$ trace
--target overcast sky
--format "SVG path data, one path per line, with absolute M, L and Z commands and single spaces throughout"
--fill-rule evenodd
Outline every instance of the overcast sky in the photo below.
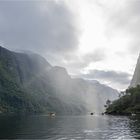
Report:
M 90 80 L 95 79 L 114 88 L 121 90 L 128 87 L 133 74 L 140 49 L 140 38 L 139 40 L 140 32 L 140 0 L 49 0 L 43 1 L 39 0 L 33 1 L 15 1 L 11 0 L 7 1 L 1 0 L 0 3 L 0 43 L 2 46 L 12 50 L 24 50 L 36 52 L 43 56 L 53 65 L 57 65 L 65 67 L 71 75 L 82 77 Z

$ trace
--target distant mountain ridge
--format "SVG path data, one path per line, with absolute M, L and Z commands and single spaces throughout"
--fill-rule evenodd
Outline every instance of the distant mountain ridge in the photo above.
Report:
M 57 66 L 53 66 L 47 62 L 47 60 L 37 54 L 32 54 L 18 53 L 10 51 L 0 46 L 0 112 L 48 112 L 53 111 L 62 114 L 76 114 L 85 113 L 89 111 L 102 110 L 106 100 L 108 99 L 112 100 L 117 98 L 118 92 L 110 87 L 104 86 L 99 83 L 91 83 L 82 79 L 76 79 L 72 78 L 67 72 L 65 68 Z

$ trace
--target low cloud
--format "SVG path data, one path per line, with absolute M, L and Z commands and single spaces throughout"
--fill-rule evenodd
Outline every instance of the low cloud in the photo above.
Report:
M 104 52 L 100 49 L 96 49 L 96 50 L 90 53 L 86 54 L 83 58 L 85 62 L 96 62 L 104 60 L 105 58 L 106 57 Z
M 130 74 L 123 72 L 109 71 L 99 70 L 90 70 L 88 74 L 82 74 L 82 77 L 85 78 L 90 79 L 103 80 L 107 82 L 112 82 L 121 84 L 126 85 L 128 85 L 130 82 L 132 74 L 131 76 Z
M 72 53 L 67 53 L 66 55 L 64 54 L 62 59 L 62 57 L 59 59 L 63 60 L 58 62 L 61 62 L 60 66 L 61 65 L 68 68 L 68 70 L 76 74 L 80 73 L 80 71 L 88 67 L 91 63 L 95 63 L 105 60 L 106 56 L 104 52 L 99 49 L 97 49 L 89 53 L 82 55 L 81 56 L 76 53 L 78 52 Z

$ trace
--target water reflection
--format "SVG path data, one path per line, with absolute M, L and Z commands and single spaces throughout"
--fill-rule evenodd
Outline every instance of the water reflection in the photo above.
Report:
M 140 116 L 133 116 L 135 117 L 130 117 L 129 125 L 131 133 L 131 135 L 133 135 L 135 139 L 140 139 Z
M 0 138 L 14 138 L 12 139 L 18 138 L 27 139 L 25 138 L 32 139 L 51 139 L 49 140 L 60 139 L 66 140 L 73 139 L 79 140 L 86 139 L 108 139 L 106 140 L 113 139 L 140 139 L 140 118 L 132 117 L 124 117 L 102 116 L 95 116 L 97 115 L 91 116 L 58 116 L 55 118 L 50 118 L 45 115 L 38 115 L 22 116 L 18 116 L 12 115 L 8 116 L 1 115 L 0 118 Z

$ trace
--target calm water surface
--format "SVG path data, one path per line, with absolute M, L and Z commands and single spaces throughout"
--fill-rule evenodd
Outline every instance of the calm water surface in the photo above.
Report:
M 99 139 L 109 140 L 116 139 L 120 140 L 127 139 L 140 139 L 140 118 L 132 117 L 128 117 L 100 116 L 58 116 L 55 118 L 50 118 L 45 115 L 41 115 L 19 116 L 9 115 L 11 116 L 0 115 L 0 138 L 27 139 L 38 139 L 59 140 L 90 140 L 94 139 L 98 140 Z

